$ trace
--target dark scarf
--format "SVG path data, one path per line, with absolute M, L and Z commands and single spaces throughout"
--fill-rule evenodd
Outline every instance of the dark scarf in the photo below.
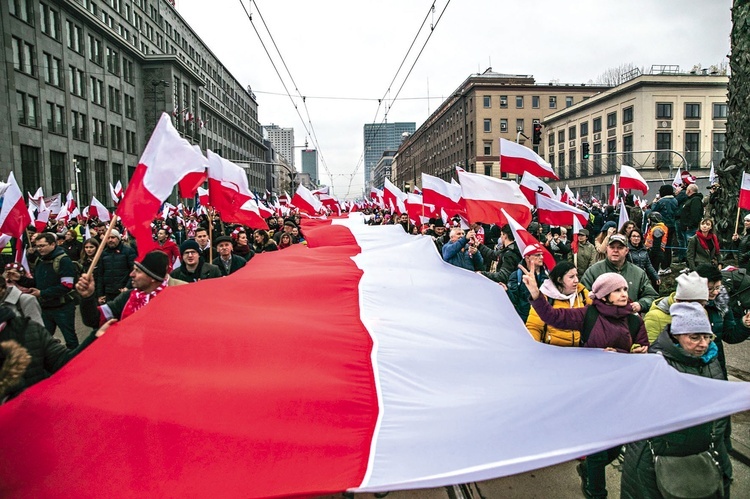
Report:
M 700 230 L 696 232 L 696 236 L 698 239 L 698 241 L 703 249 L 710 253 L 713 251 L 718 252 L 719 250 L 719 242 L 717 236 L 711 232 L 705 237 Z
M 244 258 L 250 253 L 251 249 L 249 245 L 241 245 L 237 244 L 234 248 L 233 253 Z

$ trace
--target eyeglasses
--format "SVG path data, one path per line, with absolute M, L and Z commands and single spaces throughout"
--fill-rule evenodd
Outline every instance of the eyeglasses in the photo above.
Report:
M 709 343 L 715 339 L 715 335 L 713 334 L 690 334 L 686 336 L 690 342 L 694 343 L 698 343 L 702 340 L 709 342 Z
M 187 250 L 183 252 L 183 256 L 199 255 L 198 254 L 198 252 L 193 250 Z
M 50 245 L 45 243 L 43 244 L 36 244 L 34 247 L 37 249 L 43 248 L 47 246 L 49 246 Z
M 720 292 L 722 288 L 724 286 L 720 284 L 712 287 L 708 287 L 708 291 L 711 292 Z

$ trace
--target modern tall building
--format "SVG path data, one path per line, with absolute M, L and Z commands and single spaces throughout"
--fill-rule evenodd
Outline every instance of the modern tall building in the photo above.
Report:
M 303 149 L 301 153 L 302 173 L 309 175 L 311 183 L 314 185 L 319 185 L 318 166 L 318 161 L 317 150 L 311 149 Z
M 678 66 L 654 66 L 648 74 L 633 73 L 628 81 L 572 106 L 550 114 L 541 121 L 545 131 L 540 154 L 553 165 L 561 181 L 550 183 L 563 189 L 566 184 L 587 199 L 591 194 L 601 199 L 608 192 L 613 176 L 619 173 L 622 164 L 635 167 L 645 179 L 654 185 L 671 180 L 678 169 L 687 169 L 695 176 L 707 176 L 712 163 L 718 165 L 726 150 L 726 133 L 728 76 L 719 74 L 681 73 Z
M 102 200 L 109 199 L 108 183 L 120 180 L 126 185 L 155 124 L 162 112 L 168 113 L 181 136 L 205 150 L 210 149 L 231 160 L 244 164 L 252 188 L 264 189 L 265 147 L 259 122 L 255 95 L 235 78 L 190 27 L 169 0 L 12 0 L 0 3 L 0 35 L 5 42 L 5 62 L 0 80 L 0 113 L 9 118 L 0 125 L 0 174 L 4 179 L 12 170 L 23 189 L 33 191 L 41 185 L 46 193 L 64 193 L 77 185 L 82 203 L 87 204 L 93 194 Z
M 283 128 L 277 125 L 272 124 L 270 125 L 264 125 L 268 138 L 273 146 L 277 153 L 285 158 L 287 162 L 294 166 L 294 128 Z
M 372 174 L 375 167 L 379 162 L 385 151 L 390 150 L 397 150 L 402 142 L 404 133 L 412 134 L 416 128 L 416 122 L 395 122 L 397 123 L 364 124 L 364 179 L 365 191 L 367 194 L 372 186 Z
M 416 176 L 417 184 L 421 183 L 421 171 L 448 181 L 455 176 L 455 169 L 457 165 L 468 171 L 496 177 L 503 176 L 500 163 L 499 138 L 515 141 L 539 151 L 539 146 L 532 145 L 533 125 L 558 110 L 568 108 L 610 88 L 606 86 L 594 86 L 581 84 L 537 83 L 532 75 L 516 75 L 496 73 L 490 68 L 483 73 L 470 75 L 414 133 L 409 136 L 398 149 L 393 165 L 394 185 L 411 184 Z

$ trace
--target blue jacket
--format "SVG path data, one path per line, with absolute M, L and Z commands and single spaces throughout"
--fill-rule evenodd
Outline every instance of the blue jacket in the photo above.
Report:
M 679 216 L 678 202 L 674 196 L 665 196 L 652 205 L 652 212 L 659 212 L 662 216 L 664 223 L 670 231 L 676 227 L 676 220 Z
M 469 256 L 468 250 L 466 247 L 468 240 L 465 236 L 454 242 L 448 242 L 443 245 L 442 252 L 442 256 L 445 261 L 455 266 L 472 271 L 479 270 L 483 270 L 483 256 L 477 251 L 473 256 Z

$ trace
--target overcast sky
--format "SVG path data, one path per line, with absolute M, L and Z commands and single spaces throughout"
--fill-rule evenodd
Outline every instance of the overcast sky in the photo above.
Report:
M 537 82 L 584 83 L 596 80 L 606 69 L 628 63 L 647 68 L 654 64 L 676 64 L 686 72 L 696 63 L 705 67 L 725 61 L 730 49 L 731 0 L 513 0 L 436 0 L 434 14 L 430 13 L 431 0 L 259 0 L 250 7 L 248 0 L 177 0 L 177 10 L 241 84 L 251 86 L 257 97 L 260 123 L 295 128 L 295 144 L 303 146 L 309 130 L 317 139 L 309 139 L 310 147 L 318 147 L 321 182 L 328 183 L 330 171 L 335 196 L 360 197 L 363 186 L 363 124 L 383 121 L 385 106 L 378 107 L 378 99 L 386 96 L 388 122 L 416 122 L 417 129 L 435 108 L 469 76 L 492 67 L 494 72 L 533 75 Z M 395 102 L 395 98 L 430 31 L 430 24 L 436 27 Z M 387 93 L 398 68 L 416 35 L 415 47 L 393 85 Z M 264 20 L 295 82 L 290 80 L 263 24 Z M 254 24 L 284 79 L 283 85 L 253 28 Z M 243 12 L 242 3 L 252 13 L 253 24 Z M 427 25 L 417 37 L 418 29 L 427 15 Z M 301 120 L 284 86 L 293 95 Z M 295 163 L 300 170 L 298 148 Z

